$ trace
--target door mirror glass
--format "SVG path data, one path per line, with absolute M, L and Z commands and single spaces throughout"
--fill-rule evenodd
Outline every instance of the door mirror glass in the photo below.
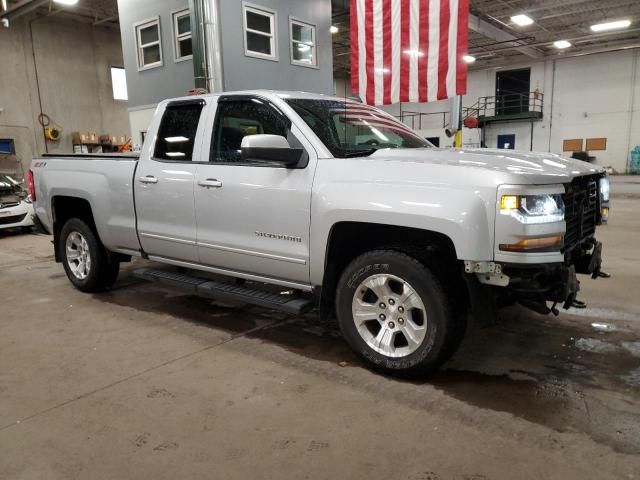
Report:
M 242 140 L 241 145 L 241 155 L 244 162 L 272 164 L 277 164 L 289 168 L 293 168 L 298 165 L 302 157 L 304 150 L 301 148 L 295 148 L 291 147 L 288 141 L 284 136 L 268 134 L 257 134 L 245 136 Z

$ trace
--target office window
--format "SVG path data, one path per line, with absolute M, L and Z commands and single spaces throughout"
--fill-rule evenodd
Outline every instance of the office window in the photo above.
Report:
M 114 100 L 128 100 L 127 86 L 126 81 L 125 69 L 121 67 L 111 67 L 111 76 L 113 96 Z
M 291 58 L 291 59 L 292 64 L 307 66 L 317 66 L 316 45 L 316 26 L 296 20 L 290 19 Z
M 159 17 L 140 23 L 135 26 L 137 49 L 138 69 L 141 70 L 162 66 L 162 49 L 160 37 L 160 28 Z
M 276 15 L 275 11 L 270 10 L 244 3 L 243 4 L 243 19 L 245 42 L 245 55 L 260 58 L 272 60 L 277 60 L 276 23 Z
M 188 9 L 173 13 L 173 23 L 174 39 L 175 57 L 176 61 L 189 59 L 192 58 L 192 34 L 190 18 L 190 12 Z

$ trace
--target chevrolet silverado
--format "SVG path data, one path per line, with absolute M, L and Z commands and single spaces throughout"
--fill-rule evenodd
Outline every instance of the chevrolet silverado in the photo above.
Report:
M 518 303 L 543 314 L 585 304 L 575 299 L 579 289 L 578 273 L 601 277 L 601 243 L 595 239 L 596 226 L 607 220 L 609 195 L 609 180 L 601 167 L 551 154 L 504 150 L 436 148 L 392 116 L 376 108 L 343 98 L 295 92 L 250 91 L 185 97 L 160 102 L 139 155 L 46 155 L 33 161 L 29 177 L 39 226 L 54 236 L 55 259 L 62 263 L 72 284 L 85 293 L 106 290 L 116 281 L 120 263 L 136 256 L 166 265 L 137 269 L 136 276 L 182 288 L 194 294 L 246 302 L 295 313 L 317 307 L 321 318 L 337 317 L 344 339 L 372 365 L 388 372 L 418 374 L 434 370 L 452 355 L 464 335 L 466 318 L 490 319 L 500 306 Z

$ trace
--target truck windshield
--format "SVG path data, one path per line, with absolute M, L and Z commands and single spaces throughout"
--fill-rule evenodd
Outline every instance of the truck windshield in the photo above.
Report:
M 421 137 L 390 115 L 376 108 L 352 101 L 307 99 L 287 99 L 286 101 L 309 126 L 330 151 L 334 157 L 344 158 L 370 155 L 379 149 L 388 148 L 415 148 L 434 147 L 431 143 Z

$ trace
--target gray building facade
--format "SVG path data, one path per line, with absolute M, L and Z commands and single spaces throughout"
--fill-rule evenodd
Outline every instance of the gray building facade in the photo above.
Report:
M 213 49 L 219 53 L 218 71 L 208 73 L 220 77 L 222 90 L 227 91 L 264 88 L 268 89 L 297 90 L 331 94 L 334 90 L 333 79 L 331 25 L 331 0 L 325 0 L 205 0 L 192 0 L 191 6 L 200 2 L 210 2 L 202 8 L 216 9 L 219 29 L 216 35 L 203 34 L 194 10 L 203 10 L 190 7 L 190 0 L 118 0 L 118 4 L 124 63 L 126 71 L 131 131 L 134 144 L 142 142 L 143 135 L 157 103 L 164 99 L 184 95 L 198 84 L 196 73 L 207 60 L 197 45 L 204 37 L 204 49 Z M 190 19 L 183 18 L 186 13 Z

